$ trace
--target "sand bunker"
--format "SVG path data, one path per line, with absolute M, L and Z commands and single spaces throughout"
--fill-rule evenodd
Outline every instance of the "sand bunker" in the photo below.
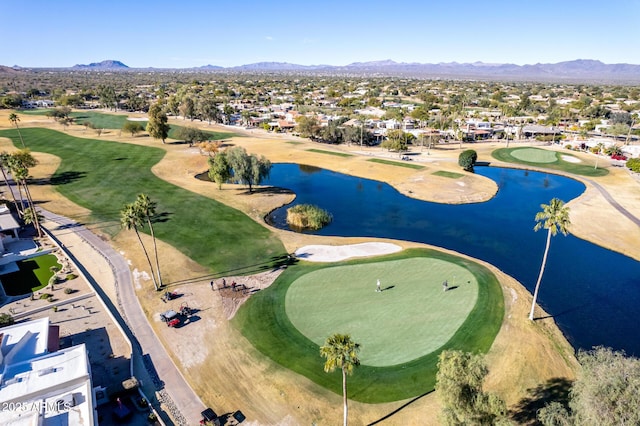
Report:
M 324 245 L 310 245 L 299 248 L 295 252 L 295 257 L 314 262 L 333 262 L 358 257 L 364 257 L 394 253 L 403 250 L 400 246 L 389 243 L 375 243 L 363 243 L 357 244 L 336 246 Z
M 562 160 L 573 163 L 580 163 L 581 161 L 581 160 L 575 157 L 566 155 L 561 155 Z

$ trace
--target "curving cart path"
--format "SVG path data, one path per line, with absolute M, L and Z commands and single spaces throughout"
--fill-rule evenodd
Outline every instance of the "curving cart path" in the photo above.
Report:
M 132 360 L 137 377 L 148 377 L 153 383 L 152 390 L 156 392 L 156 396 L 164 405 L 174 421 L 179 425 L 197 425 L 201 419 L 200 413 L 206 408 L 198 396 L 191 388 L 168 354 L 151 327 L 140 305 L 134 289 L 131 273 L 126 259 L 108 244 L 82 225 L 65 217 L 41 210 L 45 218 L 49 222 L 47 228 L 70 258 L 74 259 L 104 299 L 111 301 L 110 308 L 132 342 L 134 349 Z M 110 266 L 114 281 L 117 301 L 107 297 L 99 282 L 100 275 L 104 275 L 91 260 L 91 255 L 103 257 Z M 150 384 L 145 382 L 145 390 Z

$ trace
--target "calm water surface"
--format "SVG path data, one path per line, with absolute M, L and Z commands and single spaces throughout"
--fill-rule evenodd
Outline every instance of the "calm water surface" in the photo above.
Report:
M 535 214 L 555 196 L 567 202 L 583 193 L 585 186 L 580 182 L 552 174 L 492 167 L 476 167 L 476 173 L 493 179 L 499 186 L 498 194 L 488 202 L 462 205 L 448 205 L 419 201 L 404 196 L 387 184 L 312 167 L 293 164 L 275 164 L 267 184 L 290 189 L 298 195 L 294 203 L 274 211 L 268 220 L 278 227 L 285 228 L 286 209 L 294 204 L 309 203 L 320 206 L 333 214 L 333 223 L 315 233 L 322 235 L 382 237 L 426 243 L 454 250 L 487 261 L 520 281 L 532 292 L 536 281 L 545 245 L 546 231 L 533 232 Z M 559 234 L 552 239 L 549 257 L 538 300 L 539 304 L 551 314 L 574 347 L 581 348 L 603 345 L 635 355 L 640 355 L 640 262 L 569 235 Z

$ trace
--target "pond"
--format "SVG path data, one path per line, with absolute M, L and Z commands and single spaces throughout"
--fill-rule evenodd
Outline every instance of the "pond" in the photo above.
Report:
M 488 262 L 520 281 L 529 291 L 533 292 L 545 245 L 546 231 L 533 232 L 535 214 L 555 196 L 567 202 L 583 193 L 585 186 L 578 181 L 557 175 L 514 169 L 491 167 L 476 167 L 476 173 L 494 180 L 499 186 L 498 194 L 488 202 L 462 205 L 450 205 L 420 201 L 404 196 L 387 184 L 308 166 L 293 164 L 275 164 L 265 184 L 286 188 L 296 193 L 295 202 L 272 212 L 266 221 L 286 230 L 286 209 L 294 204 L 307 203 L 314 204 L 331 212 L 334 218 L 330 225 L 313 233 L 322 235 L 376 237 L 421 242 L 457 251 Z M 570 235 L 559 234 L 552 239 L 548 262 L 542 282 L 538 302 L 554 319 L 574 347 L 588 349 L 596 345 L 604 345 L 631 355 L 640 355 L 640 262 Z

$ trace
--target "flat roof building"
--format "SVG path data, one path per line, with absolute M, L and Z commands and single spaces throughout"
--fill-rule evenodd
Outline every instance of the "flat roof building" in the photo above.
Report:
M 57 327 L 50 326 L 48 317 L 17 324 L 0 329 L 0 407 L 0 424 L 15 426 L 97 425 L 97 418 L 91 381 L 91 373 L 87 350 L 84 344 L 58 350 L 50 344 L 57 341 Z

